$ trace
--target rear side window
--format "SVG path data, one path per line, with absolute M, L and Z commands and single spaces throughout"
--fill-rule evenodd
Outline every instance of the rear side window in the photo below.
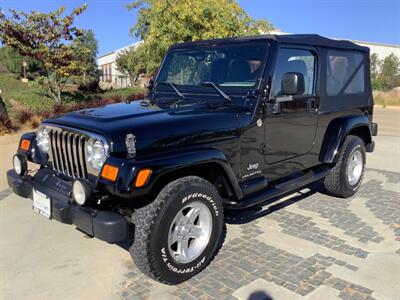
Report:
M 334 50 L 329 50 L 327 53 L 327 94 L 330 96 L 335 96 L 343 94 L 347 95 L 350 94 L 358 94 L 363 93 L 365 88 L 364 83 L 364 66 L 363 55 L 357 52 Z

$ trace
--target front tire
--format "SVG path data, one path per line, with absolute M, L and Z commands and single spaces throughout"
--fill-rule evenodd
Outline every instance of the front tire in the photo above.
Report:
M 167 284 L 177 284 L 187 280 L 201 271 L 210 263 L 222 245 L 225 228 L 222 202 L 218 193 L 212 184 L 201 178 L 194 176 L 187 176 L 172 182 L 164 187 L 153 202 L 146 206 L 135 211 L 132 216 L 132 221 L 135 225 L 135 233 L 134 242 L 130 249 L 131 256 L 139 269 L 151 278 Z
M 356 193 L 360 186 L 364 176 L 366 159 L 366 154 L 364 142 L 357 136 L 353 136 L 349 135 L 346 139 L 343 145 L 336 165 L 331 170 L 329 174 L 324 181 L 324 185 L 327 192 L 331 195 L 344 198 L 351 197 Z

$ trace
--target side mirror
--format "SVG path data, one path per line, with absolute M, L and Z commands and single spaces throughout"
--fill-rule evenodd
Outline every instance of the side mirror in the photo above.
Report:
M 304 76 L 302 73 L 294 72 L 289 72 L 284 74 L 281 84 L 281 91 L 282 95 L 289 95 L 291 96 L 296 95 L 300 95 L 304 94 L 305 90 L 305 85 Z

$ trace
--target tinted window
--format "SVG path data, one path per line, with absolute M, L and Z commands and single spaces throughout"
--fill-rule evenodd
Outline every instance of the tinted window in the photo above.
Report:
M 362 54 L 355 52 L 346 51 L 330 50 L 327 55 L 327 94 L 331 96 L 342 94 L 355 94 L 364 92 L 364 67 Z
M 281 91 L 281 84 L 284 74 L 290 72 L 295 72 L 302 73 L 304 77 L 305 83 L 305 93 L 303 94 L 309 95 L 313 94 L 314 82 L 315 62 L 315 58 L 311 51 L 306 50 L 290 49 L 282 48 L 279 52 L 277 63 L 275 69 L 272 86 L 272 95 L 276 97 L 277 96 L 282 96 Z
M 237 45 L 215 46 L 197 48 L 194 50 L 177 50 L 169 53 L 163 65 L 159 75 L 157 81 L 169 81 L 177 85 L 198 85 L 203 81 L 211 81 L 222 87 L 250 87 L 254 86 L 258 78 L 262 76 L 264 64 L 267 54 L 268 45 L 264 42 L 255 42 Z

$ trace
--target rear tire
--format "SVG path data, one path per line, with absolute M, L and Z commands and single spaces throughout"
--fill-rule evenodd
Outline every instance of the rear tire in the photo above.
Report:
M 225 227 L 222 202 L 218 193 L 212 184 L 201 178 L 193 176 L 189 176 L 173 181 L 164 187 L 153 202 L 146 206 L 135 211 L 132 216 L 132 221 L 135 226 L 135 233 L 134 242 L 130 249 L 131 255 L 137 267 L 144 273 L 154 279 L 167 284 L 177 284 L 187 280 L 201 271 L 212 261 L 222 244 L 225 234 Z
M 329 174 L 324 181 L 324 185 L 327 192 L 331 195 L 344 198 L 351 197 L 356 193 L 360 186 L 365 172 L 366 154 L 364 142 L 357 136 L 353 136 L 349 135 L 346 139 L 341 149 L 337 163 L 331 170 Z

